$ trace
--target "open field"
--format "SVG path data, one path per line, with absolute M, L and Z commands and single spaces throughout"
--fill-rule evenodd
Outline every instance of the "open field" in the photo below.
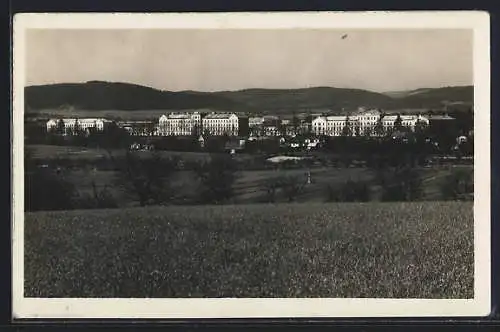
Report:
M 32 150 L 34 158 L 46 159 L 59 158 L 82 159 L 93 160 L 104 157 L 109 157 L 108 153 L 105 149 L 91 148 L 86 148 L 71 146 L 45 145 L 27 145 L 26 149 Z M 163 151 L 159 151 L 162 156 L 167 157 L 181 156 L 185 160 L 204 160 L 209 157 L 209 153 L 201 152 L 185 152 Z M 117 149 L 110 152 L 116 157 L 125 155 L 125 149 Z M 148 151 L 138 151 L 138 153 L 142 153 L 145 155 L 149 155 L 152 153 Z
M 473 211 L 471 203 L 435 202 L 399 203 L 300 204 L 133 208 L 129 209 L 26 213 L 25 222 L 25 296 L 30 297 L 369 297 L 402 298 L 473 298 Z
M 356 181 L 373 181 L 375 176 L 372 170 L 364 168 L 337 168 L 319 167 L 310 170 L 311 174 L 311 183 L 304 186 L 302 190 L 296 198 L 297 202 L 324 202 L 327 197 L 327 185 L 339 186 L 349 179 Z M 296 176 L 305 182 L 307 169 L 292 169 L 290 170 L 278 170 L 243 171 L 237 172 L 237 178 L 233 186 L 234 190 L 233 202 L 238 204 L 261 203 L 266 201 L 266 184 L 278 176 Z M 68 178 L 80 193 L 92 193 L 92 181 L 100 188 L 107 187 L 120 206 L 137 206 L 138 202 L 124 193 L 116 184 L 117 173 L 113 171 L 87 170 L 70 171 Z M 175 195 L 177 202 L 187 203 L 194 198 L 198 190 L 198 181 L 193 171 L 178 171 L 172 178 L 172 191 Z M 449 174 L 449 170 L 443 169 L 422 169 L 423 187 L 423 200 L 441 200 L 440 184 L 444 177 Z M 278 191 L 276 198 L 277 203 L 287 201 L 287 197 Z M 371 191 L 373 199 L 377 200 L 378 187 L 374 184 Z
M 337 189 L 348 180 L 359 181 L 366 181 L 370 187 L 370 199 L 375 201 L 379 200 L 381 189 L 375 181 L 376 176 L 372 169 L 361 167 L 338 167 L 315 165 L 310 168 L 302 167 L 290 169 L 247 169 L 238 171 L 233 185 L 234 193 L 230 203 L 238 204 L 261 203 L 268 201 L 267 186 L 274 179 L 284 176 L 296 176 L 300 182 L 305 183 L 308 170 L 311 175 L 311 183 L 304 186 L 294 200 L 298 202 L 323 202 L 328 199 L 327 189 L 329 185 Z M 137 198 L 125 193 L 117 181 L 117 173 L 108 166 L 94 169 L 94 165 L 82 163 L 73 168 L 66 170 L 67 179 L 72 183 L 79 194 L 93 194 L 93 185 L 102 188 L 106 187 L 119 207 L 132 207 L 138 205 Z M 79 147 L 44 145 L 30 145 L 26 147 L 33 152 L 33 156 L 50 164 L 52 160 L 59 158 L 71 159 L 78 163 L 84 159 L 88 161 L 96 161 L 108 155 L 104 149 L 84 149 Z M 459 167 L 473 169 L 473 165 L 450 165 L 418 168 L 423 182 L 421 200 L 443 200 L 440 188 L 443 180 L 450 174 L 453 167 Z M 171 191 L 174 195 L 174 204 L 191 204 L 196 201 L 199 190 L 199 183 L 196 175 L 193 171 L 185 170 L 179 170 L 171 178 Z M 159 153 L 165 157 L 177 156 L 188 162 L 206 160 L 211 154 L 202 152 L 182 152 L 162 151 Z M 239 161 L 247 160 L 250 164 L 257 158 L 263 158 L 246 154 L 239 154 L 234 157 Z M 278 190 L 275 197 L 275 202 L 287 202 L 288 198 L 282 191 Z M 115 157 L 124 156 L 125 150 L 117 150 L 112 152 Z M 145 151 L 140 153 L 147 156 L 151 153 Z
M 61 158 L 84 159 L 94 159 L 98 158 L 105 157 L 107 154 L 106 150 L 102 149 L 86 148 L 71 146 L 45 145 L 27 145 L 25 148 L 33 153 L 33 158 L 41 159 L 50 158 Z

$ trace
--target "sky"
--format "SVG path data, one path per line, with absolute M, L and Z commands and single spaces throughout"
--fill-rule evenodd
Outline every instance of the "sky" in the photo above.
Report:
M 237 90 L 249 88 L 301 88 L 319 86 L 362 89 L 380 92 L 473 84 L 473 51 L 471 30 L 400 30 L 341 30 L 337 29 L 311 30 L 209 30 L 205 29 L 191 30 L 166 29 L 150 30 L 141 29 L 121 30 L 60 30 L 34 29 L 28 31 L 26 36 L 25 85 L 36 85 L 56 83 L 74 83 L 95 80 L 132 83 L 148 86 L 162 90 L 179 91 L 186 90 L 209 91 Z

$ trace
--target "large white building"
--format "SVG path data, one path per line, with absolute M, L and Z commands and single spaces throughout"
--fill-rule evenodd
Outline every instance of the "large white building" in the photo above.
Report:
M 402 127 L 408 128 L 414 131 L 417 123 L 420 122 L 428 127 L 430 121 L 426 117 L 419 115 L 400 115 Z M 394 126 L 398 116 L 396 115 L 387 115 L 382 118 L 383 129 L 388 130 L 395 127 Z
M 122 128 L 127 131 L 130 135 L 135 136 L 148 136 L 157 135 L 157 129 L 155 125 L 155 121 L 139 120 L 135 120 L 131 121 L 121 121 L 117 122 L 118 127 Z
M 377 110 L 370 110 L 347 116 L 319 116 L 312 120 L 312 132 L 317 135 L 336 136 L 342 136 L 347 125 L 351 135 L 377 135 L 376 131 L 376 127 L 380 120 L 385 133 L 386 132 L 393 129 L 395 125 L 398 115 L 386 115 L 382 117 L 382 114 Z M 421 115 L 400 115 L 402 127 L 408 128 L 414 131 L 418 121 L 425 125 L 429 125 L 429 120 Z
M 239 133 L 239 119 L 237 115 L 233 113 L 211 113 L 202 118 L 202 127 L 203 133 L 208 133 L 211 135 L 222 135 L 237 136 Z
M 312 120 L 312 132 L 317 135 L 336 136 L 341 136 L 343 129 L 346 125 L 348 118 L 345 116 L 319 116 Z
M 249 117 L 249 126 L 250 128 L 254 127 L 263 126 L 265 120 L 264 117 Z
M 197 112 L 192 113 L 171 113 L 167 115 L 162 115 L 159 120 L 159 124 L 158 131 L 159 135 L 164 136 L 171 135 L 176 136 L 180 136 L 197 135 L 201 133 L 201 115 Z
M 72 118 L 65 118 L 63 119 L 50 119 L 46 124 L 48 132 L 56 130 L 60 121 L 62 121 L 64 125 L 64 134 L 66 134 L 70 131 L 75 131 L 77 128 L 84 131 L 88 132 L 92 128 L 98 131 L 104 130 L 105 126 L 112 121 L 101 118 L 84 118 L 80 119 Z

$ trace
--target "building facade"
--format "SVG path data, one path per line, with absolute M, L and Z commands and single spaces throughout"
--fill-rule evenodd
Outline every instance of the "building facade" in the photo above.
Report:
M 311 125 L 313 133 L 317 135 L 334 136 L 341 136 L 346 134 L 350 136 L 361 136 L 365 135 L 372 136 L 381 135 L 377 130 L 377 126 L 381 126 L 384 133 L 394 129 L 399 116 L 401 120 L 401 126 L 414 131 L 416 126 L 419 122 L 427 126 L 429 125 L 429 119 L 420 115 L 382 115 L 380 111 L 376 110 L 368 110 L 353 115 L 331 116 L 319 116 L 313 119 Z
M 249 135 L 252 136 L 263 136 L 264 134 L 264 128 L 265 118 L 263 117 L 249 117 Z
M 240 134 L 240 123 L 239 118 L 236 114 L 232 113 L 212 113 L 208 114 L 202 118 L 202 128 L 203 132 L 208 134 L 218 136 L 222 135 L 237 136 Z M 248 124 L 248 117 L 247 122 Z
M 135 121 L 123 121 L 117 122 L 117 126 L 124 129 L 132 136 L 157 136 L 157 129 L 154 121 L 140 120 Z
M 171 113 L 167 115 L 162 115 L 159 120 L 158 130 L 159 136 L 179 136 L 200 135 L 202 122 L 200 113 L 195 112 L 193 113 Z
M 55 131 L 58 130 L 59 124 L 62 120 L 64 127 L 62 134 L 66 135 L 70 133 L 75 133 L 79 130 L 81 130 L 88 133 L 90 130 L 94 129 L 98 131 L 102 131 L 112 121 L 101 118 L 84 118 L 80 119 L 74 118 L 65 118 L 63 119 L 51 119 L 46 122 L 47 132 Z
M 429 124 L 429 119 L 421 115 L 399 115 L 401 121 L 401 125 L 403 128 L 407 128 L 413 131 L 415 131 L 416 126 L 419 122 L 426 126 L 430 125 Z M 398 115 L 387 115 L 382 118 L 383 129 L 387 130 L 391 130 L 395 127 L 397 119 L 398 119 Z
M 256 127 L 263 126 L 264 122 L 264 117 L 249 117 L 249 127 L 251 128 Z

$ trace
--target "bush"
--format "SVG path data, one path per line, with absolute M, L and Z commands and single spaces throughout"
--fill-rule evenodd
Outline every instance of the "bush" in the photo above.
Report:
M 286 198 L 287 198 L 288 202 L 293 202 L 302 191 L 304 187 L 305 183 L 299 176 L 285 176 L 280 179 L 278 184 Z
M 66 180 L 62 174 L 56 174 L 52 169 L 40 170 L 25 170 L 25 211 L 56 210 L 68 210 L 74 208 L 74 200 L 76 191 L 74 187 L 70 182 Z
M 404 167 L 400 168 L 397 168 L 382 170 L 377 173 L 377 180 L 382 187 L 382 195 L 381 197 L 382 201 L 415 201 L 421 198 L 423 193 L 422 179 L 419 173 L 416 169 L 409 167 Z
M 328 185 L 326 193 L 327 195 L 326 201 L 330 202 L 365 202 L 370 201 L 370 187 L 368 183 L 363 181 L 359 182 L 356 182 L 350 179 L 339 186 L 337 185 Z
M 233 197 L 233 185 L 236 179 L 237 166 L 235 161 L 229 155 L 212 155 L 209 161 L 204 161 L 197 164 L 195 168 L 195 171 L 200 182 L 199 195 L 199 199 L 200 203 L 211 204 L 218 204 L 223 203 L 229 200 Z
M 178 162 L 176 158 L 164 159 L 158 153 L 154 153 L 150 156 L 146 157 L 142 157 L 132 152 L 128 151 L 124 159 L 116 163 L 118 170 L 118 174 L 117 183 L 127 192 L 136 198 L 141 206 L 162 204 L 170 202 L 173 197 L 170 185 L 171 178 L 176 169 Z
M 281 180 L 280 178 L 276 178 L 267 180 L 266 181 L 264 185 L 266 194 L 265 197 L 265 201 L 269 203 L 274 203 L 276 200 L 277 194 L 280 188 Z
M 443 182 L 441 186 L 441 192 L 443 199 L 448 200 L 468 200 L 473 199 L 474 187 L 474 181 L 473 170 L 454 169 L 451 174 L 446 177 Z
M 49 168 L 39 168 L 36 162 L 33 158 L 33 152 L 27 148 L 25 151 L 25 181 L 24 185 L 25 205 L 25 211 L 56 210 L 68 210 L 73 208 L 75 195 L 76 191 L 73 185 L 65 179 L 64 175 L 58 167 L 56 170 Z
M 76 207 L 80 209 L 98 209 L 117 208 L 118 205 L 115 199 L 109 190 L 107 186 L 99 190 L 95 184 L 96 183 L 92 183 L 93 193 L 91 194 L 88 193 L 80 194 L 76 200 Z

